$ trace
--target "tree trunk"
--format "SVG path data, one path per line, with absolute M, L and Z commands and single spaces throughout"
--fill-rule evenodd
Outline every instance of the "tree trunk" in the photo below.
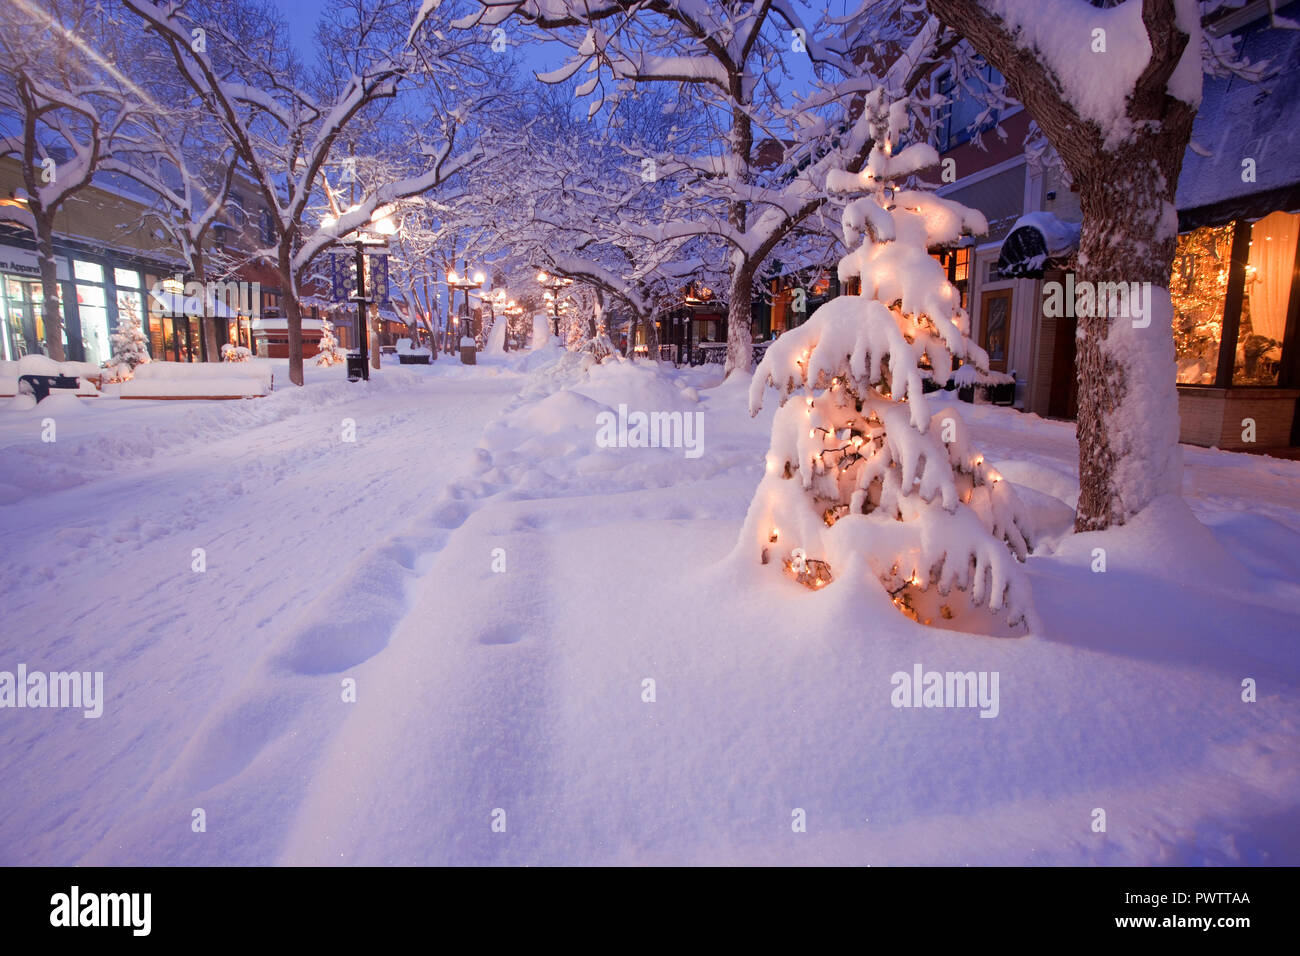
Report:
M 653 312 L 644 318 L 646 344 L 648 357 L 657 361 L 659 356 L 659 341 L 657 319 L 657 313 Z
M 217 320 L 215 299 L 209 295 L 205 265 L 201 256 L 191 263 L 195 280 L 203 287 L 204 293 L 201 299 L 203 306 L 203 313 L 200 320 L 205 362 L 216 362 L 220 360 L 219 346 L 217 342 L 216 329 Z
M 1061 156 L 1080 193 L 1083 216 L 1078 282 L 1143 284 L 1140 304 L 1151 303 L 1147 315 L 1082 314 L 1077 316 L 1078 421 L 1080 493 L 1075 526 L 1078 531 L 1100 530 L 1126 521 L 1160 495 L 1180 492 L 1181 458 L 1169 279 L 1177 232 L 1174 195 L 1196 108 L 1169 94 L 1169 81 L 1190 39 L 1177 25 L 1173 0 L 1142 0 L 1142 18 L 1152 50 L 1148 63 L 1125 102 L 1132 131 L 1124 142 L 1107 148 L 1104 132 L 1063 97 L 1059 80 L 1032 50 L 1018 46 L 1003 21 L 980 5 L 962 0 L 928 0 L 929 9 L 947 26 L 964 36 L 1003 76 Z M 1095 306 L 1101 288 L 1090 284 Z
M 752 371 L 752 295 L 753 277 L 758 265 L 736 249 L 732 254 L 732 268 L 728 304 L 727 350 L 724 376 L 729 378 L 733 373 L 748 374 Z M 748 112 L 739 105 L 734 107 L 730 138 L 730 146 L 736 174 L 748 183 L 750 176 L 753 145 L 753 125 Z M 729 203 L 728 218 L 730 226 L 739 233 L 744 233 L 748 219 L 748 203 L 742 200 Z M 747 97 L 742 87 L 733 84 L 732 94 L 738 104 Z
M 59 289 L 53 243 L 53 217 L 37 217 L 37 251 L 43 299 L 42 306 L 42 318 L 49 357 L 55 361 L 62 362 L 66 360 L 62 339 L 63 328 L 60 305 Z
M 1174 188 L 1160 170 L 1163 144 L 1146 138 L 1118 153 L 1100 154 L 1090 168 L 1077 174 L 1084 217 L 1077 286 L 1090 282 L 1099 313 L 1112 311 L 1100 307 L 1108 283 L 1142 284 L 1138 309 L 1119 315 L 1077 316 L 1078 434 L 1080 491 L 1075 523 L 1078 531 L 1100 530 L 1124 522 L 1161 494 L 1180 492 L 1182 455 L 1178 446 L 1179 421 L 1171 303 L 1168 291 L 1170 267 L 1176 243 L 1176 228 L 1170 224 Z
M 296 287 L 289 264 L 289 255 L 287 249 L 281 252 L 280 275 L 281 289 L 287 328 L 289 359 L 289 378 L 292 383 L 301 387 L 304 383 L 304 366 L 301 310 L 296 294 Z
M 728 301 L 728 325 L 725 376 L 730 377 L 733 373 L 747 375 L 752 371 L 753 338 L 751 332 L 753 279 L 757 264 L 736 256 L 738 262 L 733 268 Z

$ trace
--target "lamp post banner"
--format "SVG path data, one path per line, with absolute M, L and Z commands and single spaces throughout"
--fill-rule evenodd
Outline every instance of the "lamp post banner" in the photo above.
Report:
M 381 305 L 387 305 L 389 301 L 389 255 L 372 256 L 371 265 L 371 275 L 372 293 L 375 302 Z
M 329 273 L 331 284 L 331 297 L 334 302 L 342 304 L 350 303 L 356 290 L 356 282 L 355 267 L 352 253 L 348 250 L 329 255 Z

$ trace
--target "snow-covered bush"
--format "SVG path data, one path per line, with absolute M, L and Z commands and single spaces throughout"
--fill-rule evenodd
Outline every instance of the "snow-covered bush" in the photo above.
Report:
M 102 363 L 103 368 L 111 371 L 106 380 L 116 382 L 128 381 L 133 375 L 135 368 L 151 361 L 147 342 L 140 319 L 134 310 L 123 309 L 119 314 L 119 323 L 110 340 L 112 357 Z
M 749 555 L 815 590 L 837 578 L 865 572 L 881 581 L 897 609 L 925 624 L 979 607 L 1007 613 L 1007 625 L 1033 625 L 1033 612 L 1020 564 L 1030 548 L 1017 494 L 969 444 L 966 427 L 950 404 L 932 413 L 922 384 L 927 373 L 941 386 L 947 383 L 955 356 L 986 373 L 988 355 L 968 338 L 968 319 L 957 292 L 928 249 L 988 229 L 981 214 L 928 192 L 897 188 L 896 181 L 939 162 L 933 147 L 920 142 L 891 153 L 907 126 L 907 101 L 886 103 L 879 88 L 866 98 L 875 144 L 863 173 L 832 172 L 828 187 L 853 196 L 841 218 L 850 252 L 839 263 L 840 280 L 860 279 L 861 295 L 842 296 L 822 306 L 805 324 L 782 335 L 770 346 L 750 385 L 750 410 L 756 415 L 769 384 L 780 394 L 764 476 L 749 510 L 740 545 Z
M 597 360 L 603 362 L 612 355 L 621 358 L 613 342 L 609 337 L 605 328 L 599 327 L 595 336 L 587 340 L 581 347 L 582 352 L 593 355 Z
M 345 351 L 340 347 L 334 334 L 332 325 L 327 316 L 322 318 L 322 334 L 319 344 L 319 350 L 315 360 L 318 366 L 327 367 L 342 363 L 346 357 Z
M 228 344 L 221 346 L 221 353 L 223 361 L 232 363 L 248 361 L 251 357 L 252 353 L 247 347 Z

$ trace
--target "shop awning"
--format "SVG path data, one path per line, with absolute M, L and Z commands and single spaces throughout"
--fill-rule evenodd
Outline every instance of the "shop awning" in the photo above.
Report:
M 998 275 L 1010 278 L 1041 278 L 1045 269 L 1064 263 L 1077 248 L 1080 234 L 1080 224 L 1067 222 L 1049 212 L 1035 212 L 1019 217 L 1003 242 L 996 268 Z
M 194 317 L 209 315 L 229 319 L 237 318 L 237 314 L 226 306 L 219 296 L 212 296 L 206 309 L 202 296 L 187 297 L 180 293 L 165 291 L 151 291 L 150 296 L 159 311 L 171 316 L 184 315 Z

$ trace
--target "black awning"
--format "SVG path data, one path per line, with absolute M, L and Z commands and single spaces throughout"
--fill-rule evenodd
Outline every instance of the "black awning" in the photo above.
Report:
M 1012 231 L 1003 242 L 995 271 L 1001 276 L 1011 278 L 1040 278 L 1050 258 L 1048 252 L 1046 242 L 1041 232 L 1033 226 L 1023 226 Z
M 995 272 L 1003 278 L 1041 278 L 1045 270 L 1063 264 L 1077 247 L 1079 232 L 1078 224 L 1067 223 L 1050 213 L 1039 212 L 1021 216 L 1003 242 Z

